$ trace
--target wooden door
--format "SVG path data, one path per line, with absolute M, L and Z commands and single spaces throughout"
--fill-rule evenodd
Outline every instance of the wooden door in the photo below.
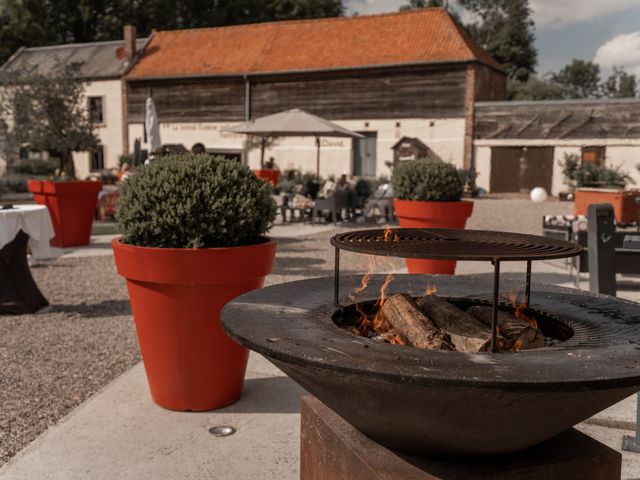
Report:
M 553 165 L 554 147 L 491 147 L 491 164 L 490 191 L 495 193 L 514 192 L 527 192 L 536 187 L 543 187 L 547 192 L 551 192 Z
M 376 173 L 377 151 L 377 132 L 359 132 L 366 137 L 364 139 L 353 139 L 353 174 L 357 176 L 364 176 L 375 177 Z

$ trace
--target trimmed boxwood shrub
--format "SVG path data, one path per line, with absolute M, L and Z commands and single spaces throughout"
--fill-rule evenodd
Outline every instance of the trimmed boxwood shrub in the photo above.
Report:
M 117 207 L 117 221 L 124 243 L 138 246 L 166 248 L 206 248 L 238 246 L 259 243 L 262 235 L 268 231 L 275 217 L 276 206 L 271 196 L 272 187 L 266 182 L 257 178 L 248 168 L 234 161 L 202 155 L 173 155 L 159 158 L 149 165 L 138 168 L 134 174 L 123 183 Z
M 451 164 L 440 160 L 424 159 L 402 161 L 394 168 L 391 180 L 394 190 L 394 197 L 401 200 L 428 201 L 457 201 L 461 199 L 464 186 L 457 169 Z

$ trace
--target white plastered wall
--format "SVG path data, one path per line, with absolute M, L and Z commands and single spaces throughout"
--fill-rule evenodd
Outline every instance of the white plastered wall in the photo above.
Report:
M 464 133 L 464 118 L 450 119 L 390 119 L 379 120 L 373 119 L 334 121 L 340 125 L 356 132 L 377 132 L 376 176 L 389 176 L 390 172 L 385 163 L 393 160 L 392 146 L 403 136 L 418 137 L 438 155 L 444 160 L 461 167 L 463 163 Z M 244 147 L 245 136 L 221 131 L 236 123 L 160 123 L 160 134 L 162 143 L 181 143 L 189 150 L 194 143 L 201 142 L 209 149 L 232 150 L 241 151 Z M 265 162 L 270 157 L 274 157 L 276 163 L 281 170 L 294 168 L 304 172 L 316 172 L 316 154 L 315 137 L 280 137 L 273 146 L 265 151 Z M 352 139 L 323 137 L 321 143 L 320 173 L 323 177 L 352 173 Z M 129 128 L 130 150 L 136 138 L 143 138 L 143 124 L 130 124 Z M 253 170 L 260 167 L 260 148 L 250 150 L 248 163 Z M 148 147 L 142 143 L 143 149 Z
M 609 167 L 616 167 L 631 176 L 636 183 L 636 187 L 640 187 L 640 173 L 635 166 L 640 163 L 640 139 L 586 139 L 572 140 L 476 140 L 474 146 L 476 165 L 479 175 L 477 179 L 477 184 L 488 191 L 491 172 L 491 147 L 509 146 L 514 147 L 550 146 L 554 147 L 554 157 L 551 194 L 556 195 L 567 188 L 564 182 L 561 164 L 567 154 L 575 154 L 580 155 L 582 147 L 591 146 L 606 146 L 605 165 Z
M 121 86 L 121 80 L 112 80 L 96 81 L 85 84 L 85 103 L 88 109 L 88 102 L 86 98 L 95 96 L 103 98 L 103 124 L 96 126 L 95 131 L 104 149 L 104 165 L 106 169 L 118 167 L 118 160 L 123 151 L 122 91 Z M 74 157 L 77 178 L 83 179 L 92 173 L 90 169 L 91 164 L 89 152 L 75 152 Z

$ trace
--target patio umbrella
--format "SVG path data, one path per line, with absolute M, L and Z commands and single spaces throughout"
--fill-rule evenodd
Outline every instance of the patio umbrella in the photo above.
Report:
M 152 97 L 148 97 L 146 101 L 145 130 L 149 147 L 149 153 L 153 154 L 156 150 L 162 146 L 159 129 L 159 122 L 154 101 Z
M 270 137 L 293 136 L 312 136 L 316 138 L 317 155 L 316 162 L 316 174 L 319 179 L 320 147 L 320 137 L 334 137 L 365 138 L 360 134 L 349 130 L 325 119 L 296 108 L 251 120 L 223 130 L 230 132 L 257 136 L 263 138 L 261 153 L 261 166 L 263 166 L 265 138 Z

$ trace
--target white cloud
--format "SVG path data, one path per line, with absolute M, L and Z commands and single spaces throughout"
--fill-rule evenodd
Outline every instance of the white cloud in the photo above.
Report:
M 557 28 L 573 24 L 588 22 L 599 21 L 604 17 L 612 14 L 621 12 L 640 5 L 640 0 L 532 0 L 531 4 L 533 11 L 533 18 L 538 29 Z
M 605 75 L 612 71 L 614 66 L 623 67 L 629 73 L 633 73 L 640 78 L 640 31 L 628 34 L 618 35 L 605 43 L 598 49 L 593 60 L 600 65 L 602 70 Z

